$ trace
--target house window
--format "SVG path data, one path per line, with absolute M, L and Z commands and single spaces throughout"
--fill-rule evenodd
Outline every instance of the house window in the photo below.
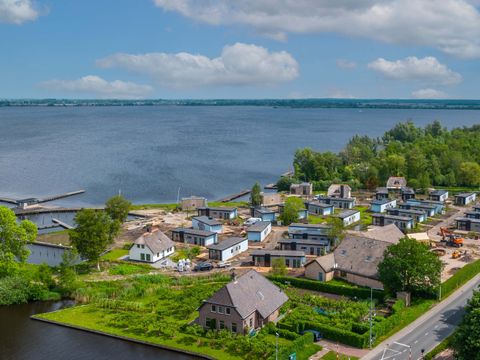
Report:
M 145 261 L 145 254 L 143 253 L 140 254 L 141 261 Z
M 231 326 L 232 333 L 233 332 L 237 332 L 237 325 L 236 323 L 232 323 Z
M 290 260 L 289 259 L 285 259 L 285 263 L 286 267 L 290 267 Z
M 225 311 L 225 312 L 228 316 L 229 314 L 230 316 L 231 310 L 230 308 L 226 308 Z
M 141 248 L 144 249 L 145 247 L 145 245 L 141 245 Z
M 231 249 L 231 250 L 232 255 L 234 250 L 232 249 Z
M 159 257 L 159 255 L 161 254 L 157 253 L 157 257 Z
M 206 321 L 206 328 L 208 328 L 214 330 L 216 329 L 216 319 L 208 318 L 207 316 Z
M 218 313 L 223 314 L 224 312 L 224 307 L 223 306 L 219 306 L 218 309 Z
M 151 261 L 151 255 L 150 254 L 146 254 L 146 259 L 147 261 Z
M 249 327 L 252 328 L 253 328 L 253 320 L 251 317 L 249 320 Z
M 225 327 L 225 325 L 224 320 L 220 320 L 219 323 L 219 327 L 220 329 L 224 329 Z
M 141 247 L 140 244 L 137 244 L 137 248 L 140 248 Z
M 211 312 L 216 312 L 216 306 L 215 305 L 211 305 Z
M 346 277 L 347 275 L 348 274 L 344 271 L 341 271 L 340 274 L 341 277 Z

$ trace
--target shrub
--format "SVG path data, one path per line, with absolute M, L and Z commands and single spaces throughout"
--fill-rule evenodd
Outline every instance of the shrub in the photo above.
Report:
M 441 286 L 442 298 L 446 297 L 449 295 L 459 287 L 471 279 L 480 272 L 480 259 L 474 262 L 466 265 L 460 269 L 450 278 L 444 282 Z

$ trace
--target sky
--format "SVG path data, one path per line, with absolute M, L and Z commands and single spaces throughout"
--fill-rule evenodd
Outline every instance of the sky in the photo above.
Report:
M 0 98 L 116 98 L 121 99 L 162 98 L 167 99 L 250 98 L 323 98 L 480 99 L 480 0 L 67 0 L 0 0 Z

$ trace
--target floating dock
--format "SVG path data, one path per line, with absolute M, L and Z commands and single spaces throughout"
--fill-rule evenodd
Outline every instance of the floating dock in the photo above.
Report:
M 235 194 L 223 198 L 217 201 L 222 202 L 229 202 L 244 196 L 250 194 L 252 190 L 248 189 Z
M 58 225 L 59 226 L 69 230 L 69 229 L 73 229 L 74 227 L 70 225 L 55 218 L 52 218 L 52 221 L 53 223 Z

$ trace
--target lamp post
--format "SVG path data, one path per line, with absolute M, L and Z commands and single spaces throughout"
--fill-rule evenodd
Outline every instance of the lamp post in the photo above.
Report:
M 372 313 L 373 295 L 373 289 L 371 286 L 370 306 L 370 311 L 369 328 L 369 345 L 370 351 L 372 348 Z
M 276 346 L 275 355 L 275 359 L 278 360 L 278 340 L 279 334 L 277 333 L 275 333 L 276 337 Z

